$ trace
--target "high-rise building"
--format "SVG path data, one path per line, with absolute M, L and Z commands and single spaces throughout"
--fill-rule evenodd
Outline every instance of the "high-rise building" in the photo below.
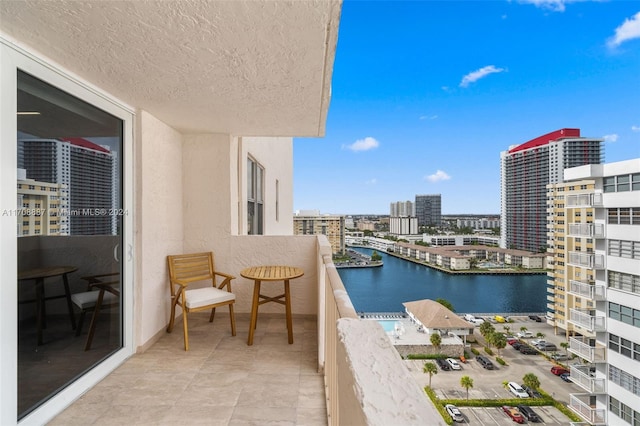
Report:
M 331 245 L 333 254 L 341 253 L 345 253 L 345 216 L 339 215 L 320 215 L 318 211 L 314 211 L 319 214 L 304 215 L 296 213 L 293 217 L 294 225 L 294 235 L 326 235 Z
M 414 203 L 410 201 L 400 201 L 396 202 L 392 202 L 390 205 L 390 217 L 414 217 L 415 215 Z
M 563 183 L 549 184 L 549 255 L 553 263 L 548 282 L 549 299 L 547 321 L 567 334 L 569 346 L 568 350 L 582 359 L 582 363 L 571 364 L 570 379 L 584 391 L 570 395 L 569 406 L 589 424 L 600 425 L 640 424 L 640 304 L 640 158 L 608 164 L 582 166 L 565 170 Z
M 59 184 L 67 188 L 69 198 L 66 211 L 61 211 L 61 215 L 68 216 L 69 235 L 110 235 L 116 233 L 117 215 L 114 208 L 117 204 L 118 184 L 115 171 L 117 160 L 115 153 L 104 147 L 81 138 L 71 138 L 66 140 L 50 139 L 19 139 L 18 144 L 18 167 L 26 169 L 26 178 L 38 181 Z
M 513 146 L 507 151 L 501 152 L 501 247 L 537 252 L 544 251 L 547 243 L 546 214 L 546 185 L 550 183 L 559 183 L 563 181 L 563 172 L 567 168 L 590 164 L 599 164 L 604 161 L 603 139 L 580 137 L 580 129 L 564 128 L 541 136 L 519 145 Z
M 434 194 L 430 195 L 415 195 L 415 215 L 418 217 L 418 226 L 439 226 L 441 223 L 441 194 Z
M 414 235 L 418 234 L 418 221 L 416 217 L 406 217 L 390 217 L 389 229 L 389 233 L 395 235 Z
M 67 212 L 68 194 L 67 188 L 62 184 L 38 181 L 26 178 L 26 169 L 17 169 L 17 193 L 18 199 L 16 212 L 18 229 L 17 236 L 46 235 L 68 235 L 68 216 L 62 213 Z

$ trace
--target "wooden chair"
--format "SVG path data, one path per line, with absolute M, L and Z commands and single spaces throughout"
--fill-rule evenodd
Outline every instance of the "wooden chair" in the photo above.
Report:
M 188 328 L 188 313 L 211 309 L 209 322 L 213 321 L 216 307 L 228 305 L 229 309 L 232 335 L 236 335 L 234 311 L 235 296 L 231 289 L 231 280 L 236 277 L 215 270 L 213 252 L 199 253 L 167 256 L 167 261 L 169 273 L 171 297 L 171 315 L 170 322 L 167 328 L 167 332 L 171 333 L 174 325 L 176 306 L 178 305 L 182 308 L 183 318 L 184 342 L 185 351 L 189 351 Z M 203 281 L 211 281 L 211 287 L 189 289 L 190 284 Z M 220 285 L 215 284 L 218 276 L 224 278 Z
M 119 272 L 111 273 L 88 276 L 80 277 L 87 282 L 88 286 L 87 291 L 71 294 L 71 300 L 80 310 L 80 315 L 76 331 L 76 337 L 81 334 L 83 323 L 87 312 L 92 311 L 95 307 L 97 301 L 100 294 L 100 288 L 95 286 L 95 284 L 103 284 L 113 286 L 119 285 Z M 104 294 L 101 304 L 103 306 L 114 305 L 119 303 L 119 297 L 110 292 Z

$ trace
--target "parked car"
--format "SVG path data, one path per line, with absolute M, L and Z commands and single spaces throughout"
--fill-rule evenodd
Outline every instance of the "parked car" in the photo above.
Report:
M 519 350 L 520 347 L 525 346 L 525 344 L 521 342 L 517 341 L 512 344 L 512 347 L 517 350 Z
M 453 358 L 447 358 L 446 361 L 448 363 L 452 370 L 461 370 L 461 367 L 457 360 Z
M 531 398 L 542 398 L 542 396 L 539 392 L 534 389 L 524 385 L 522 385 L 522 387 L 527 393 Z
M 451 368 L 448 362 L 443 359 L 440 358 L 436 359 L 436 361 L 437 365 L 444 371 L 450 371 L 451 369 Z
M 518 350 L 521 354 L 530 355 L 537 355 L 539 352 L 534 348 L 528 345 L 521 345 Z
M 509 382 L 507 386 L 508 390 L 514 395 L 519 398 L 529 398 L 529 396 L 527 393 L 518 383 L 514 382 Z
M 562 374 L 567 373 L 570 371 L 563 367 L 558 365 L 554 365 L 550 370 L 552 374 L 559 376 Z
M 522 331 L 524 332 L 520 332 L 516 333 L 516 336 L 519 338 L 531 338 L 534 336 L 532 332 L 528 331 Z
M 455 422 L 464 422 L 464 418 L 462 414 L 458 408 L 455 405 L 451 404 L 446 404 L 445 408 L 447 412 Z
M 522 415 L 516 407 L 508 406 L 502 406 L 503 411 L 515 422 L 519 424 L 523 424 L 525 421 L 524 417 Z
M 523 405 L 518 405 L 517 407 L 520 412 L 528 421 L 533 422 L 540 422 L 542 421 L 538 414 L 534 411 L 531 407 Z
M 503 323 L 507 322 L 507 319 L 505 317 L 498 315 L 497 314 L 494 318 L 495 322 L 499 323 Z
M 546 340 L 542 339 L 533 339 L 535 340 L 531 340 L 530 343 L 531 344 L 537 347 L 540 344 L 544 344 L 549 343 Z
M 571 382 L 570 377 L 570 373 L 567 372 L 560 375 L 560 377 L 563 381 L 567 382 Z
M 538 322 L 542 322 L 542 318 L 540 316 L 536 315 L 529 315 L 529 317 L 530 319 L 535 321 Z
M 546 342 L 547 343 L 535 345 L 537 348 L 542 351 L 557 351 L 558 349 L 556 345 L 555 344 Z
M 556 353 L 551 355 L 551 359 L 552 359 L 556 361 L 561 361 L 568 360 L 568 356 L 566 354 Z
M 484 368 L 488 370 L 492 370 L 494 369 L 494 365 L 491 360 L 481 355 L 480 355 L 476 357 L 477 360 L 483 367 Z
M 507 337 L 507 340 L 506 340 L 509 345 L 513 345 L 514 343 L 518 342 L 518 339 L 519 338 L 510 336 L 511 337 Z

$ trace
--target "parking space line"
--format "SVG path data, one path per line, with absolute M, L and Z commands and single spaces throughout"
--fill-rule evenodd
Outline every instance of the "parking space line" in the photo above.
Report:
M 485 424 L 473 408 L 470 409 L 471 412 L 476 418 L 480 423 L 482 426 L 486 425 Z

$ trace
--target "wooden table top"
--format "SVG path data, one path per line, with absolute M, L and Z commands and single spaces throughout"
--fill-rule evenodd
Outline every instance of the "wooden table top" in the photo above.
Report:
M 258 266 L 246 268 L 240 272 L 241 276 L 248 279 L 264 281 L 279 281 L 293 279 L 301 276 L 305 273 L 301 268 L 286 266 L 269 265 L 267 266 Z
M 43 267 L 26 270 L 18 272 L 18 279 L 21 280 L 35 279 L 51 277 L 57 276 L 76 271 L 79 268 L 72 266 L 52 266 L 48 267 Z

